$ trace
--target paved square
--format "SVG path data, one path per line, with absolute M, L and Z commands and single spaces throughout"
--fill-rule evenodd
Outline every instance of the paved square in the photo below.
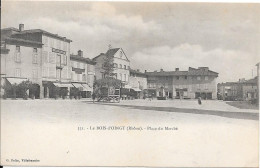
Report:
M 108 166 L 118 165 L 127 166 L 147 166 L 151 165 L 164 166 L 180 166 L 184 167 L 193 166 L 236 166 L 241 167 L 258 165 L 258 124 L 258 111 L 239 109 L 228 105 L 224 102 L 220 101 L 203 101 L 201 106 L 197 104 L 197 100 L 168 100 L 164 101 L 154 100 L 150 101 L 146 100 L 136 100 L 122 101 L 119 103 L 92 103 L 91 100 L 84 99 L 80 100 L 2 100 L 1 105 L 1 129 L 2 135 L 1 140 L 3 153 L 5 153 L 4 159 L 39 159 L 40 163 L 35 163 L 35 165 L 44 165 L 45 162 L 62 165 L 66 164 L 75 166 L 78 165 L 94 165 L 101 164 Z M 92 131 L 88 130 L 82 131 L 78 131 L 79 127 L 87 128 L 91 126 L 93 127 L 100 126 L 131 126 L 147 128 L 170 127 L 178 128 L 178 130 L 166 131 L 103 131 Z M 22 165 L 26 165 L 26 163 L 18 163 Z

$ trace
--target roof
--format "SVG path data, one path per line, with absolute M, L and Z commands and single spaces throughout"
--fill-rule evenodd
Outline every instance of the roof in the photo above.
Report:
M 255 77 L 255 78 L 247 80 L 248 81 L 246 81 L 242 83 L 251 84 L 257 84 L 257 77 Z
M 200 76 L 198 75 L 207 76 L 216 76 L 217 78 L 218 74 L 219 73 L 210 70 L 206 70 L 191 68 L 191 70 L 187 71 L 166 71 L 150 72 L 146 72 L 147 75 L 152 76 Z
M 130 71 L 129 69 L 130 73 L 142 75 L 146 75 L 145 76 L 148 74 L 138 71 L 139 70 L 130 69 Z
M 68 42 L 72 42 L 72 40 L 68 39 L 65 37 L 59 36 L 58 34 L 54 34 L 41 29 L 31 29 L 30 30 L 26 30 L 19 32 L 13 34 L 15 35 L 16 34 L 20 34 L 35 33 L 42 33 L 47 35 L 50 36 L 63 40 Z
M 0 30 L 2 31 L 9 30 L 18 31 L 19 33 L 19 29 L 12 27 L 7 27 L 9 28 L 4 28 Z
M 119 50 L 121 49 L 126 57 L 127 60 L 129 61 L 129 60 L 124 52 L 122 48 L 111 48 L 113 49 L 109 49 L 105 54 L 103 53 L 100 54 L 92 59 L 93 60 L 95 60 L 99 57 L 103 55 L 105 55 L 109 57 L 114 57 L 115 53 Z
M 109 49 L 106 53 L 107 56 L 112 56 L 112 58 L 115 54 L 120 48 L 112 48 L 114 49 Z
M 81 57 L 77 55 L 70 55 L 70 59 L 73 60 L 75 60 L 87 63 L 88 64 L 95 65 L 96 63 L 90 59 L 88 58 Z
M 43 44 L 40 42 L 28 40 L 17 38 L 7 37 L 5 40 L 6 43 L 9 44 L 16 44 L 24 46 L 32 46 L 41 47 Z

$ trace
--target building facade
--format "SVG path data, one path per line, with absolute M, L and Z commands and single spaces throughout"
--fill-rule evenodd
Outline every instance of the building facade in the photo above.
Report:
M 136 70 L 130 69 L 129 85 L 131 88 L 132 89 L 136 92 L 137 92 L 137 98 L 143 98 L 145 93 L 145 90 L 147 90 L 147 75 L 144 73 L 139 71 L 141 70 L 138 69 Z
M 94 58 L 93 59 L 96 63 L 95 69 L 96 75 L 96 79 L 100 79 L 104 78 L 104 70 L 103 68 L 106 56 L 107 57 L 111 57 L 113 58 L 114 68 L 113 73 L 115 74 L 114 78 L 121 80 L 126 86 L 129 82 L 130 71 L 129 73 L 130 66 L 130 62 L 123 50 L 122 48 L 112 48 L 114 49 L 110 49 L 105 53 L 106 54 L 102 53 Z
M 43 44 L 41 42 L 37 42 L 30 40 L 15 38 L 12 35 L 20 32 L 22 27 L 19 28 L 21 29 L 9 28 L 1 30 L 1 35 L 3 35 L 1 38 L 1 85 L 13 85 L 18 84 L 24 81 L 28 80 L 38 85 L 38 89 L 35 96 L 37 98 L 39 98 L 43 95 L 40 94 L 40 86 L 42 82 L 41 77 L 41 56 L 42 48 Z M 4 91 L 2 86 L 1 92 L 2 95 Z
M 250 100 L 257 99 L 258 95 L 257 86 L 257 82 L 258 78 L 256 77 L 254 78 L 249 80 L 241 79 L 240 78 L 238 82 L 232 82 L 220 83 L 217 85 L 218 89 L 219 99 L 230 101 L 241 100 L 239 101 L 245 100 L 249 101 Z
M 159 71 L 150 72 L 146 72 L 147 78 L 147 83 L 149 95 L 155 97 L 177 98 L 178 99 L 192 99 L 200 97 L 203 99 L 217 99 L 217 91 L 216 78 L 218 77 L 218 73 L 212 71 L 207 67 L 200 67 L 197 69 L 190 67 L 188 71 L 181 71 L 177 68 L 173 71 L 163 71 L 163 68 Z
M 55 86 L 68 90 L 68 88 L 73 87 L 70 83 L 71 82 L 70 51 L 70 44 L 71 40 L 61 36 L 39 29 L 24 30 L 24 25 L 20 23 L 19 29 L 13 28 L 1 29 L 1 42 L 6 50 L 9 52 L 1 54 L 1 61 L 3 58 L 4 66 L 5 78 L 10 84 L 14 83 L 14 79 L 9 78 L 20 78 L 21 80 L 16 79 L 16 83 L 18 84 L 22 82 L 22 79 L 31 81 L 39 86 L 39 98 L 43 98 L 54 97 L 52 90 Z
M 71 82 L 74 87 L 79 89 L 83 98 L 87 97 L 91 97 L 91 93 L 93 92 L 93 87 L 95 72 L 95 62 L 88 58 L 84 58 L 83 55 L 83 51 L 79 50 L 77 55 L 75 55 L 71 54 L 70 58 L 71 64 Z

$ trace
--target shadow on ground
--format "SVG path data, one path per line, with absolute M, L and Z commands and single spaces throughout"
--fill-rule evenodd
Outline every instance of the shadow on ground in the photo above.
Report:
M 125 108 L 142 110 L 146 110 L 163 111 L 168 112 L 185 113 L 196 114 L 213 115 L 223 117 L 238 119 L 255 120 L 259 120 L 259 115 L 258 113 L 246 112 L 232 112 L 213 110 L 194 109 L 181 108 L 169 107 L 161 107 L 143 106 L 129 105 L 125 105 L 118 103 L 111 103 L 95 102 L 95 104 L 109 106 L 115 106 Z M 84 103 L 93 104 L 93 102 L 91 101 L 84 101 Z

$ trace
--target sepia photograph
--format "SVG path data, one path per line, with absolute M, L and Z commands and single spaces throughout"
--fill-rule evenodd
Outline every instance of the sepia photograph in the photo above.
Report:
M 107 1 L 21 1 L 2 0 L 1 5 L 1 76 L 0 115 L 1 121 L 0 154 L 2 166 L 72 166 L 179 167 L 259 167 L 259 79 L 260 47 L 260 3 L 175 2 Z

